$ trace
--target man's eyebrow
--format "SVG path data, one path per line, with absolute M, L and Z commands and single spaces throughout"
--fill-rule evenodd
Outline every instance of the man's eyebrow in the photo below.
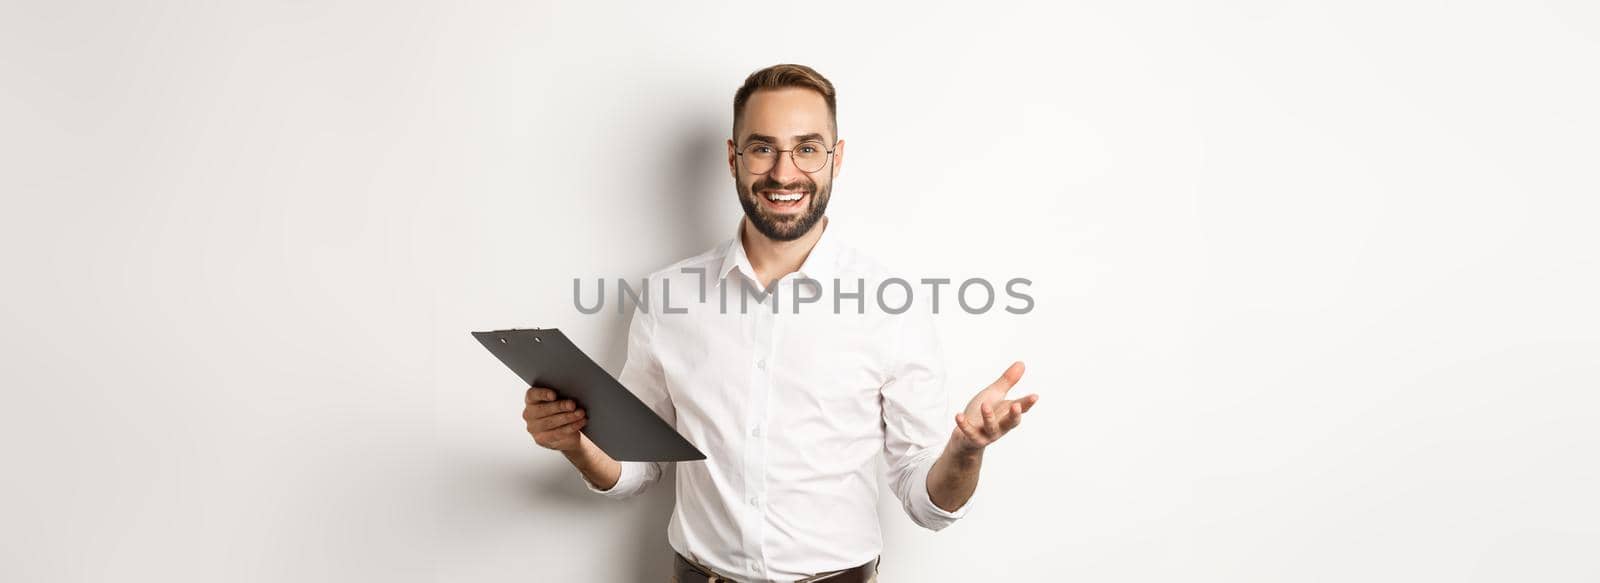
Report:
M 754 142 L 776 143 L 776 138 L 762 134 L 752 134 L 746 137 L 745 142 L 747 144 Z
M 822 134 L 816 132 L 792 136 L 796 144 L 808 141 L 815 141 L 822 142 L 826 140 Z M 746 137 L 745 144 L 758 141 L 770 144 L 777 144 L 778 139 L 772 136 L 761 134 L 752 134 Z

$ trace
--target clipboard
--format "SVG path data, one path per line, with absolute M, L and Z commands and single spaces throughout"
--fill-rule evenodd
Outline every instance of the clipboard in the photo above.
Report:
M 530 386 L 554 389 L 560 398 L 573 400 L 586 411 L 588 422 L 580 431 L 608 455 L 619 461 L 681 461 L 704 460 L 706 456 L 645 404 L 577 347 L 558 328 L 542 329 L 513 329 L 471 333 L 482 345 Z

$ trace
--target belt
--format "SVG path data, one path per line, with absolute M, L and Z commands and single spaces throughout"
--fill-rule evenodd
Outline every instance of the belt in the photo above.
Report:
M 675 552 L 674 575 L 679 583 L 738 583 L 737 580 L 722 575 Z M 801 579 L 795 583 L 822 581 L 829 583 L 867 583 L 878 570 L 879 557 L 864 564 L 843 570 L 822 573 Z

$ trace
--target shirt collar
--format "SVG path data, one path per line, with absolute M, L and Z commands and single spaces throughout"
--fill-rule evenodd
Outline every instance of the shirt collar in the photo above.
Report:
M 837 229 L 832 218 L 825 217 L 820 227 L 823 232 L 797 271 L 798 275 L 824 283 L 835 275 L 838 261 L 839 247 Z M 753 281 L 756 280 L 756 273 L 751 264 L 742 242 L 741 233 L 745 219 L 741 218 L 731 239 L 726 244 L 723 261 L 718 271 L 718 282 L 727 278 L 730 272 L 737 268 Z

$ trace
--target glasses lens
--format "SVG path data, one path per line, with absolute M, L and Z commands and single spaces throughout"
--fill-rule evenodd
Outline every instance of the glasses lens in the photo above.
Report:
M 777 149 L 770 145 L 756 142 L 745 147 L 742 158 L 747 171 L 753 174 L 763 174 L 771 170 L 778 155 Z
M 804 172 L 815 172 L 823 168 L 827 162 L 828 154 L 822 143 L 817 142 L 805 142 L 795 147 L 792 153 L 797 167 Z

